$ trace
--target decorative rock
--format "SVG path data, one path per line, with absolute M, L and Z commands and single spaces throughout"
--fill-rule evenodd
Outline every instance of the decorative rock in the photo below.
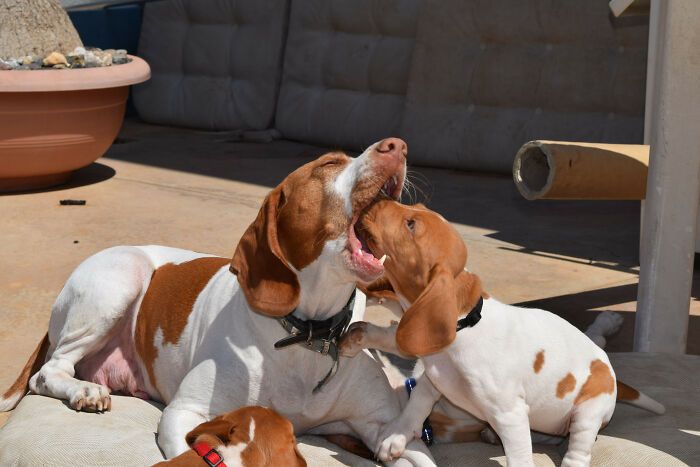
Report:
M 64 55 L 58 52 L 51 52 L 43 61 L 44 66 L 53 66 L 61 64 L 65 66 L 64 67 L 69 65 Z
M 117 49 L 113 55 L 113 64 L 123 64 L 128 62 L 127 51 L 123 49 Z
M 67 58 L 71 68 L 81 68 L 85 67 L 86 62 L 85 58 L 86 50 L 82 47 L 76 47 L 72 52 L 68 54 Z
M 74 55 L 72 54 L 67 57 L 69 64 L 71 68 L 84 68 L 85 66 L 85 59 L 84 55 Z
M 102 66 L 111 66 L 112 64 L 112 54 L 108 53 L 107 53 L 105 54 L 104 54 L 101 60 L 102 64 Z
M 30 65 L 35 59 L 33 56 L 29 55 L 21 58 L 20 61 L 21 65 Z
M 85 66 L 88 67 L 97 67 L 102 66 L 102 62 L 100 58 L 91 50 L 87 50 L 84 57 L 85 57 Z
M 128 63 L 130 61 L 126 50 L 122 49 L 110 49 L 102 50 L 98 48 L 90 47 L 77 47 L 65 56 L 58 52 L 53 52 L 46 57 L 34 56 L 30 55 L 17 58 L 0 59 L 0 70 L 10 70 L 14 69 L 23 70 L 34 70 L 44 68 L 50 68 L 59 69 L 70 68 L 103 67 Z

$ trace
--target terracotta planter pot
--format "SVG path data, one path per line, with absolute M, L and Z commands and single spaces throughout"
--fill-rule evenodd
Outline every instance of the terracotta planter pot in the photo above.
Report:
M 73 171 L 90 164 L 103 155 L 113 142 L 120 129 L 124 114 L 129 85 L 145 81 L 150 78 L 150 69 L 147 63 L 140 58 L 131 56 L 132 62 L 111 67 L 57 70 L 20 70 L 0 71 L 0 191 L 14 191 L 43 188 L 65 182 Z

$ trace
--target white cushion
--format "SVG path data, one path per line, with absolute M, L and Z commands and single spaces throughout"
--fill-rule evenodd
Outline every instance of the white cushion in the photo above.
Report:
M 47 465 L 144 466 L 163 459 L 155 441 L 160 414 L 160 406 L 134 398 L 114 396 L 112 412 L 102 414 L 82 413 L 71 410 L 63 401 L 35 395 L 24 398 L 0 432 L 0 465 L 26 466 Z M 611 360 L 618 376 L 627 383 L 643 391 L 666 405 L 667 415 L 657 416 L 629 406 L 619 405 L 610 424 L 597 439 L 594 449 L 592 466 L 629 466 L 652 465 L 667 466 L 700 465 L 700 432 L 697 427 L 700 414 L 697 396 L 700 391 L 700 357 L 623 353 L 611 355 Z M 491 459 L 505 466 L 502 447 L 478 442 L 433 446 L 432 451 L 439 466 L 485 465 Z M 346 452 L 318 437 L 303 436 L 299 438 L 301 452 L 311 466 L 377 465 Z M 545 446 L 535 445 L 536 466 L 559 465 L 565 446 Z

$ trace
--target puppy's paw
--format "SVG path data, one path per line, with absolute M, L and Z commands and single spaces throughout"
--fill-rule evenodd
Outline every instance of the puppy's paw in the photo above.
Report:
M 407 435 L 400 433 L 394 433 L 385 438 L 381 443 L 377 452 L 377 457 L 384 462 L 388 462 L 401 456 L 404 451 L 409 440 Z
M 76 385 L 75 389 L 69 400 L 70 406 L 74 409 L 78 411 L 99 412 L 111 410 L 111 399 L 109 391 L 106 387 L 94 383 L 86 382 L 81 382 L 81 384 Z
M 346 332 L 341 339 L 339 345 L 340 355 L 347 357 L 354 357 L 365 348 L 365 339 L 367 328 L 367 323 L 360 321 L 351 324 Z

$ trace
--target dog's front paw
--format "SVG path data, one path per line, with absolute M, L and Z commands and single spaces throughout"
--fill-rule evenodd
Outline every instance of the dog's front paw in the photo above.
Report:
M 365 339 L 367 328 L 367 323 L 360 321 L 351 324 L 346 332 L 342 337 L 339 344 L 340 354 L 346 357 L 354 357 L 365 348 Z
M 98 384 L 87 382 L 81 382 L 83 383 L 76 387 L 74 392 L 70 398 L 70 406 L 77 411 L 81 411 L 98 412 L 111 410 L 111 399 L 109 391 L 106 387 Z
M 404 451 L 409 440 L 407 435 L 402 433 L 394 433 L 385 438 L 381 443 L 377 452 L 377 457 L 384 462 L 388 462 L 401 456 Z

